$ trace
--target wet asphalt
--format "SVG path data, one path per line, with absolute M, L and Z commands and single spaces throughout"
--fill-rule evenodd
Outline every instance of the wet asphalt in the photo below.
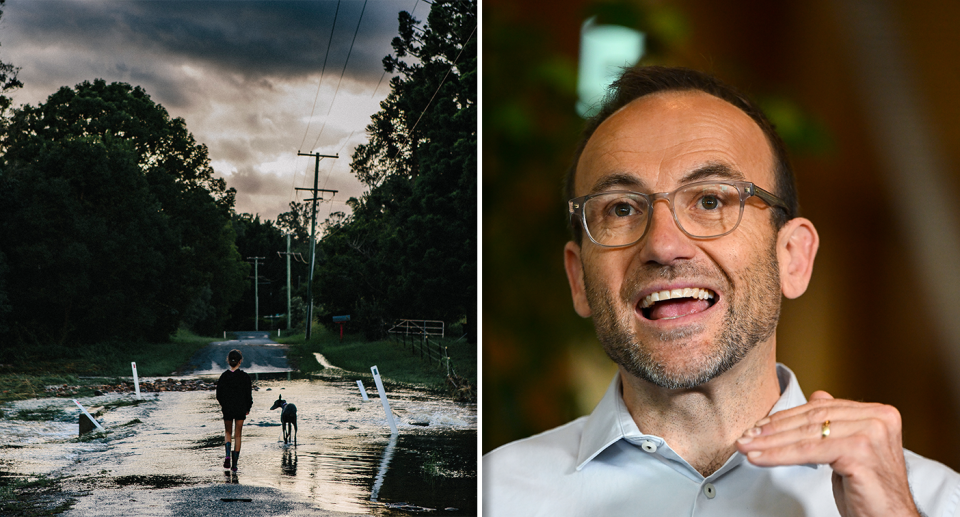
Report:
M 264 332 L 241 332 L 227 335 L 228 339 L 224 341 L 213 343 L 197 352 L 188 362 L 187 366 L 183 370 L 183 375 L 202 375 L 219 376 L 227 367 L 226 357 L 231 350 L 238 349 L 244 357 L 240 368 L 249 373 L 269 373 L 286 372 L 291 370 L 286 357 L 287 346 L 279 344 L 271 340 L 271 333 Z
M 95 516 L 165 516 L 169 515 L 184 516 L 215 516 L 219 515 L 243 517 L 272 516 L 332 516 L 367 515 L 325 511 L 308 502 L 295 500 L 288 493 L 274 488 L 245 485 L 220 484 L 176 489 L 134 490 L 114 491 L 110 493 L 98 493 L 96 497 L 85 497 L 70 511 L 62 515 Z

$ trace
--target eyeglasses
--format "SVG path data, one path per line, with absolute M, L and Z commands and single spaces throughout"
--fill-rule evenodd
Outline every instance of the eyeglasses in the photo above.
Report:
M 770 206 L 780 208 L 789 213 L 786 203 L 774 195 L 751 182 L 741 181 L 701 181 L 682 186 L 672 192 L 648 194 L 632 191 L 609 191 L 575 198 L 568 202 L 570 214 L 579 218 L 591 241 L 603 247 L 620 247 L 632 245 L 642 239 L 649 229 L 653 204 L 659 199 L 666 199 L 677 225 L 686 235 L 696 239 L 706 239 L 724 236 L 735 230 L 741 221 L 746 198 L 756 196 Z

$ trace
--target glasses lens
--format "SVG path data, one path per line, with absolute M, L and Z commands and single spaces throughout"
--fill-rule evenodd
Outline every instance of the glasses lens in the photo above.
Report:
M 646 199 L 639 195 L 625 192 L 611 192 L 592 197 L 586 201 L 583 208 L 587 228 L 590 235 L 597 243 L 607 246 L 617 246 L 630 244 L 636 241 L 641 237 L 645 227 L 648 213 L 648 204 Z
M 695 237 L 711 237 L 725 234 L 736 227 L 740 219 L 742 211 L 741 196 L 737 186 L 723 183 L 694 184 L 677 190 L 674 200 L 674 208 L 677 219 L 684 230 L 689 234 Z

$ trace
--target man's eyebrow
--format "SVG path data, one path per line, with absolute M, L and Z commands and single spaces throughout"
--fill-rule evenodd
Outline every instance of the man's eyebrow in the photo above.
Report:
M 710 179 L 744 180 L 745 176 L 738 170 L 726 164 L 718 162 L 712 162 L 703 165 L 685 174 L 680 180 L 681 185 L 701 180 Z M 593 186 L 590 193 L 595 193 L 619 189 L 627 189 L 643 192 L 646 184 L 643 180 L 632 174 L 624 173 L 613 173 L 601 177 Z
M 731 167 L 724 163 L 712 162 L 697 168 L 683 176 L 680 180 L 681 184 L 707 179 L 745 180 L 745 176 L 738 170 Z
M 591 193 L 603 192 L 609 190 L 620 189 L 641 190 L 646 185 L 642 180 L 633 175 L 625 173 L 613 173 L 602 177 L 592 186 Z

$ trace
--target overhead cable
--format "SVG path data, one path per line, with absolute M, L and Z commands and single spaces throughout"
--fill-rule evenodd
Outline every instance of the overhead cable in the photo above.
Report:
M 470 40 L 471 40 L 476 30 L 476 26 L 475 26 L 469 37 L 464 43 L 456 58 L 447 71 L 430 100 L 427 104 L 415 123 L 408 133 L 412 135 L 416 127 L 434 99 L 451 71 L 458 61 Z
M 356 26 L 355 33 L 342 70 L 338 82 L 333 98 L 329 106 L 327 115 L 324 120 L 324 123 L 312 148 L 316 148 L 318 144 L 332 109 L 332 107 L 335 102 L 339 89 L 344 74 L 357 37 L 364 12 L 367 4 L 367 0 L 365 0 Z
M 300 145 L 298 149 L 302 149 L 311 124 L 322 83 L 322 79 L 325 71 L 325 68 L 332 42 L 339 10 L 340 0 L 338 0 L 327 46 L 315 97 L 306 129 Z M 295 197 L 299 195 L 295 189 L 297 176 L 297 172 L 294 171 L 292 188 L 294 189 Z
M 331 29 L 327 47 L 323 63 L 320 77 L 313 105 L 306 129 L 301 143 L 299 149 L 303 149 L 303 144 L 308 133 L 314 112 L 321 87 L 323 75 L 325 70 L 325 67 L 331 46 L 339 10 L 340 0 L 338 0 L 335 13 L 333 24 Z

